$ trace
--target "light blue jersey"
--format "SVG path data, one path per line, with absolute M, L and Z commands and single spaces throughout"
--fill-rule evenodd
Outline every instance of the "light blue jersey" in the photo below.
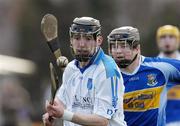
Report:
M 166 122 L 166 117 L 165 110 L 167 101 L 168 81 L 174 82 L 176 83 L 180 83 L 180 62 L 177 60 L 168 59 L 154 58 L 150 58 L 141 56 L 140 61 L 139 67 L 131 74 L 123 72 L 123 76 L 125 88 L 124 105 L 125 115 L 125 119 L 127 123 L 128 126 L 165 126 Z
M 96 114 L 103 117 L 108 119 L 109 121 L 109 125 L 107 126 L 126 126 L 126 124 L 124 120 L 123 107 L 123 100 L 124 88 L 122 76 L 114 60 L 110 57 L 104 54 L 104 52 L 100 48 L 97 53 L 86 67 L 82 69 L 78 67 L 78 61 L 74 60 L 73 61 L 69 63 L 64 72 L 63 77 L 63 83 L 57 93 L 57 97 L 63 102 L 66 107 L 67 110 L 75 113 L 90 114 Z M 64 121 L 64 126 L 79 126 L 79 125 L 66 121 Z

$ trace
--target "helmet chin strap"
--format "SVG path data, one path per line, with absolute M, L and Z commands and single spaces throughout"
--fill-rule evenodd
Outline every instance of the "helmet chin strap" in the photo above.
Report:
M 69 46 L 71 47 L 71 51 L 75 59 L 79 61 L 80 62 L 87 62 L 91 60 L 92 58 L 97 52 L 99 48 L 99 47 L 96 46 L 94 50 L 94 53 L 89 55 L 77 55 L 74 50 L 72 46 L 72 44 Z
M 81 55 L 82 56 L 75 55 L 75 58 L 80 62 L 88 62 L 89 61 L 93 58 L 94 54 L 95 56 L 97 52 L 99 48 L 100 47 L 96 47 L 95 50 L 95 52 L 91 55 L 83 55 L 85 56 Z
M 132 59 L 134 60 L 123 60 L 116 64 L 121 68 L 126 68 L 133 63 L 136 59 L 138 55 L 137 53 L 134 58 Z
M 138 53 L 137 53 L 132 60 L 128 60 L 124 59 L 124 60 L 116 62 L 119 67 L 122 68 L 126 68 L 127 67 L 134 62 L 137 57 Z M 127 42 L 125 39 L 125 47 L 127 47 Z M 117 43 L 118 43 L 116 39 L 116 44 L 115 42 L 116 45 L 116 49 L 117 47 Z M 133 44 L 135 40 L 133 40 L 132 42 L 132 46 Z

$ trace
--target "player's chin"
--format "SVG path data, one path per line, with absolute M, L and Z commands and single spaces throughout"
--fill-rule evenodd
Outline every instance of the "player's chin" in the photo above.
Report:
M 173 49 L 165 49 L 163 52 L 166 54 L 171 54 L 175 52 L 175 50 Z
M 123 61 L 124 59 L 124 57 L 117 57 L 115 58 L 114 58 L 117 63 L 119 63 Z

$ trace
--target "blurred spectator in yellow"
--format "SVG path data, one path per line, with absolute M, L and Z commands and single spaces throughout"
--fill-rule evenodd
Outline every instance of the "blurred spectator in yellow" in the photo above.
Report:
M 178 49 L 179 49 L 180 43 L 180 32 L 178 28 L 178 27 L 171 25 L 167 25 L 160 27 L 157 31 L 157 41 L 158 47 L 160 51 L 159 57 L 164 58 L 171 58 L 175 59 L 180 60 L 180 53 Z M 180 114 L 179 116 L 180 110 L 180 85 L 177 85 L 173 87 L 167 87 L 170 89 L 168 93 L 168 98 L 166 110 L 166 118 L 167 126 L 180 126 Z M 172 86 L 173 86 L 173 83 L 169 82 Z

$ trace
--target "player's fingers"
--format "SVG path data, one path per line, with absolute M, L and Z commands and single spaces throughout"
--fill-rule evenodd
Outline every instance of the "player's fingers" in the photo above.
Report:
M 43 122 L 45 125 L 46 126 L 50 126 L 51 124 L 51 122 L 47 119 L 49 118 L 49 114 L 47 113 L 45 113 L 42 117 Z
M 47 109 L 46 110 L 49 114 L 49 116 L 53 116 L 56 111 L 58 110 L 57 107 L 54 106 L 48 103 L 47 105 Z
M 51 105 L 49 106 L 48 107 L 48 111 L 53 111 L 53 112 L 58 110 L 58 106 Z
M 50 116 L 55 118 L 59 118 L 59 111 L 51 111 L 49 114 Z
M 52 110 L 48 112 L 49 116 L 53 117 L 57 117 L 58 115 L 58 111 L 54 110 L 56 111 Z
M 45 113 L 42 117 L 43 122 L 46 123 L 50 123 L 51 121 L 51 124 L 53 120 L 54 122 L 55 118 L 50 115 L 49 113 Z M 53 111 L 53 113 L 54 113 L 54 112 Z M 50 118 L 51 118 L 51 119 L 50 120 Z
M 49 116 L 53 117 L 52 116 L 54 115 L 52 111 L 48 111 Z
M 62 67 L 66 67 L 69 61 L 68 60 L 65 56 L 61 56 L 56 60 L 58 61 L 56 61 L 58 66 Z
M 45 123 L 45 121 L 47 117 L 45 114 L 42 116 L 43 123 Z
M 49 115 L 49 116 L 53 116 L 57 114 L 58 108 L 58 107 L 52 105 L 48 105 L 50 106 L 47 106 L 47 111 Z
M 56 106 L 60 103 L 55 99 L 53 103 L 54 106 Z

